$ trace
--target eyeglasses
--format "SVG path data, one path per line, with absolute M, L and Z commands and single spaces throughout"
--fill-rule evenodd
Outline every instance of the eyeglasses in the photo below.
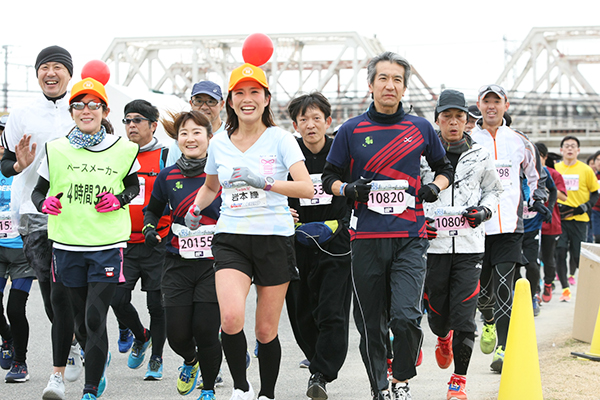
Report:
M 491 85 L 485 85 L 479 88 L 479 92 L 478 97 L 479 99 L 485 92 L 492 91 L 501 94 L 506 100 L 507 96 L 503 87 L 493 84 Z
M 88 103 L 80 102 L 74 102 L 70 104 L 71 108 L 77 110 L 82 110 L 87 106 L 90 111 L 92 111 L 100 109 L 103 105 L 104 104 L 93 101 L 89 101 Z
M 191 100 L 193 105 L 200 107 L 204 104 L 205 104 L 210 107 L 214 107 L 215 106 L 219 103 L 217 100 L 213 99 L 205 100 L 197 99 L 193 99 Z
M 571 149 L 571 148 L 573 149 L 578 148 L 578 145 L 576 144 L 565 144 L 561 147 L 567 149 Z
M 122 122 L 124 125 L 128 125 L 132 122 L 137 125 L 143 121 L 149 121 L 149 119 L 147 118 L 140 117 L 137 117 L 133 118 L 123 118 Z

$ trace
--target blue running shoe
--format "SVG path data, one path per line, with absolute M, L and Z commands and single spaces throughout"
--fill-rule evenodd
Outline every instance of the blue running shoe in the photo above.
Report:
M 163 374 L 163 361 L 161 356 L 152 355 L 149 361 L 146 374 L 145 375 L 144 380 L 162 380 Z
M 258 356 L 258 350 L 259 344 L 257 340 L 256 341 L 256 342 L 253 354 L 256 359 Z
M 129 328 L 125 328 L 127 329 L 119 329 L 120 333 L 119 331 L 118 348 L 120 353 L 127 353 L 131 348 L 133 344 L 134 337 L 133 334 Z
M 9 341 L 3 340 L 1 346 L 0 368 L 7 370 L 10 370 L 14 355 L 14 349 L 12 340 Z
M 98 398 L 92 394 L 88 393 L 87 393 L 85 394 L 84 395 L 81 400 L 95 400 Z
M 5 378 L 5 383 L 20 383 L 28 381 L 29 379 L 27 364 L 13 361 L 11 365 L 11 369 L 10 369 Z
M 247 349 L 246 356 L 246 369 L 248 370 L 250 366 L 251 362 L 251 357 Z
M 101 397 L 105 390 L 107 385 L 106 371 L 110 363 L 111 359 L 111 355 L 110 350 L 108 353 L 106 362 L 103 374 L 98 386 L 97 397 Z M 94 399 L 96 398 L 95 396 Z
M 128 362 L 128 367 L 132 369 L 140 368 L 144 361 L 145 356 L 147 349 L 152 345 L 152 340 L 150 337 L 145 343 L 138 340 L 134 339 L 131 351 L 129 355 Z
M 180 395 L 187 395 L 193 391 L 196 385 L 199 373 L 199 363 L 197 362 L 193 365 L 186 365 L 185 363 L 179 368 L 180 374 L 177 383 L 177 389 Z
M 202 390 L 201 393 L 200 397 L 196 400 L 215 400 L 215 395 L 213 390 Z

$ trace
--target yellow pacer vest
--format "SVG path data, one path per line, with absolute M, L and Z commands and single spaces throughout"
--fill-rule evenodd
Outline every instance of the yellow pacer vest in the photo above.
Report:
M 96 152 L 82 148 L 77 150 L 71 146 L 67 138 L 63 137 L 46 144 L 50 183 L 49 196 L 55 196 L 59 193 L 64 193 L 60 200 L 62 206 L 61 213 L 56 216 L 48 215 L 48 238 L 58 243 L 77 246 L 102 246 L 128 241 L 131 231 L 131 224 L 128 206 L 111 212 L 101 213 L 96 211 L 95 206 L 99 200 L 96 196 L 106 191 L 119 195 L 124 189 L 123 180 L 128 174 L 135 160 L 139 150 L 138 145 L 120 137 L 112 146 L 102 151 Z

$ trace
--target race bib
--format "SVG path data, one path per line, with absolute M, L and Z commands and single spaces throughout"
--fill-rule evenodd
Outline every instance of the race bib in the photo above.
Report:
M 244 182 L 236 182 L 230 183 L 229 181 L 225 181 L 222 186 L 223 188 L 223 203 L 227 208 L 234 209 L 238 209 L 258 207 L 267 207 L 266 193 L 263 189 L 259 189 L 248 185 Z
M 414 207 L 414 197 L 405 191 L 409 186 L 407 180 L 381 180 L 381 181 L 372 181 L 367 205 L 369 209 L 380 214 L 386 215 L 393 214 L 401 214 L 410 206 Z
M 310 175 L 313 185 L 314 191 L 314 195 L 313 199 L 300 199 L 300 206 L 310 206 L 327 205 L 331 204 L 333 196 L 326 193 L 323 189 L 322 182 L 321 178 L 322 174 L 312 174 Z
M 538 213 L 535 211 L 529 211 L 528 203 L 525 201 L 523 203 L 523 219 L 531 219 L 535 217 Z
M 579 175 L 575 174 L 571 174 L 573 175 L 563 175 L 564 182 L 566 187 L 567 191 L 578 191 L 579 189 Z
M 213 257 L 211 249 L 213 235 L 215 231 L 216 225 L 202 225 L 196 230 L 191 230 L 185 226 L 174 223 L 172 226 L 172 230 L 178 239 L 180 257 L 188 259 L 211 258 Z
M 511 179 L 512 169 L 512 161 L 508 160 L 496 160 L 495 165 L 497 172 L 503 185 L 504 186 L 508 186 L 512 185 Z
M 145 197 L 145 178 L 138 175 L 139 183 L 139 188 L 140 186 L 139 194 L 129 203 L 132 205 L 144 205 Z
M 8 212 L 0 212 L 0 239 L 10 238 L 14 238 L 18 236 L 18 232 L 17 227 L 13 225 L 11 217 L 11 213 L 7 211 Z
M 465 216 L 463 215 L 464 209 L 457 207 L 443 207 L 435 210 L 435 225 L 438 231 L 438 237 L 446 237 L 467 236 L 472 234 L 473 230 L 468 223 Z

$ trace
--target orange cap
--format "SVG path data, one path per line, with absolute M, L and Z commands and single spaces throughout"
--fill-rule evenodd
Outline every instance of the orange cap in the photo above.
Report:
M 229 83 L 228 91 L 231 91 L 238 83 L 251 80 L 255 81 L 264 87 L 268 89 L 268 84 L 265 72 L 260 68 L 256 66 L 249 63 L 246 63 L 241 66 L 237 68 L 232 71 Z
M 71 103 L 74 98 L 82 94 L 93 94 L 99 97 L 108 107 L 108 101 L 104 85 L 98 81 L 92 78 L 86 78 L 81 81 L 76 83 L 72 88 L 69 103 Z

